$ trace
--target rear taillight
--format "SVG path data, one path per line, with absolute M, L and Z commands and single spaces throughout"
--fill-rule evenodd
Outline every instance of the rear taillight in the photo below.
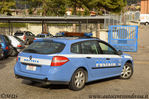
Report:
M 26 38 L 26 36 L 23 36 L 24 41 Z
M 36 40 L 36 38 L 33 39 Z
M 22 47 L 22 45 L 17 45 L 17 47 Z
M 18 62 L 18 57 L 17 55 L 16 62 Z
M 9 48 L 7 45 L 5 49 L 8 50 Z
M 61 66 L 68 62 L 70 60 L 66 57 L 62 56 L 54 56 L 51 63 L 51 66 Z

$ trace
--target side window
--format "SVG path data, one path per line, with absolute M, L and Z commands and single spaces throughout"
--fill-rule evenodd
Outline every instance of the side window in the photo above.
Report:
M 72 44 L 71 48 L 71 52 L 74 53 L 80 54 L 81 53 L 80 48 L 80 43 L 74 43 L 76 44 Z
M 99 42 L 99 44 L 104 55 L 105 54 L 116 54 L 116 51 L 111 47 L 105 43 Z
M 82 42 L 81 45 L 81 53 L 84 54 L 99 54 L 98 47 L 97 46 L 97 42 L 95 41 L 85 41 L 87 42 Z
M 29 32 L 30 36 L 34 36 L 35 35 L 31 32 Z
M 30 36 L 30 33 L 28 32 L 25 33 L 27 34 L 25 35 Z

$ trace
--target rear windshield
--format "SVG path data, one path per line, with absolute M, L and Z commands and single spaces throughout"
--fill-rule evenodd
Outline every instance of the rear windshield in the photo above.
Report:
M 22 32 L 18 32 L 13 35 L 17 36 L 22 36 L 24 34 Z
M 23 50 L 23 52 L 31 53 L 44 54 L 50 54 L 59 53 L 64 49 L 65 45 L 66 44 L 55 42 L 49 41 L 51 42 L 47 41 L 42 41 L 44 42 L 36 42 L 32 43 L 29 47 Z

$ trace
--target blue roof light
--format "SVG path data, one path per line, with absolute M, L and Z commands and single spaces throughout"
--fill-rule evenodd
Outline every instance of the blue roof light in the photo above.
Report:
M 88 37 L 92 37 L 93 35 L 93 33 L 84 33 L 84 36 Z

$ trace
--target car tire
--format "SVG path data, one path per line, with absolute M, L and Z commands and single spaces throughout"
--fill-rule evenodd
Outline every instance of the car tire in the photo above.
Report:
M 12 53 L 9 55 L 13 57 L 18 55 L 18 53 L 16 49 L 14 47 L 12 50 Z
M 5 56 L 3 51 L 2 53 L 2 55 L 0 59 L 1 60 L 3 60 Z
M 73 75 L 69 84 L 69 88 L 72 90 L 77 91 L 82 89 L 86 86 L 85 85 L 87 78 L 87 74 L 85 70 L 81 68 L 79 68 L 79 69 L 75 71 Z
M 120 78 L 123 79 L 130 79 L 133 74 L 133 68 L 131 63 L 126 63 L 123 68 L 121 74 Z

